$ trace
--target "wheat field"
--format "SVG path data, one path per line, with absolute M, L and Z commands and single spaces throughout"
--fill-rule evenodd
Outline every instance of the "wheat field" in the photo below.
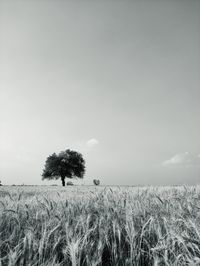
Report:
M 193 187 L 189 186 L 171 187 L 104 187 L 82 186 L 67 187 L 39 186 L 5 186 L 0 188 L 0 265 L 19 265 L 32 266 L 40 265 L 47 266 L 70 265 L 74 266 L 81 265 L 153 265 L 157 266 L 172 265 L 200 265 L 200 186 Z

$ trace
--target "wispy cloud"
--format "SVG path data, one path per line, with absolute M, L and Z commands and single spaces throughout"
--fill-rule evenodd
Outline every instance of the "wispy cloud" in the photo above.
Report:
M 99 144 L 99 141 L 97 139 L 93 138 L 91 139 L 89 139 L 86 143 L 87 147 L 91 148 Z
M 167 160 L 162 163 L 163 166 L 174 166 L 187 167 L 200 166 L 200 154 L 198 155 L 194 155 L 189 152 L 183 152 L 185 153 L 180 153 L 175 155 L 171 158 Z

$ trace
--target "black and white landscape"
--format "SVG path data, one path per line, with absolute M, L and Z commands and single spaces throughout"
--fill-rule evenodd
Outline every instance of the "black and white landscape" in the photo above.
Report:
M 37 266 L 62 266 L 66 265 L 79 266 L 110 265 L 159 266 L 168 265 L 187 266 L 200 265 L 200 148 L 199 144 L 200 128 L 200 0 L 108 0 L 92 0 L 0 0 L 0 266 Z

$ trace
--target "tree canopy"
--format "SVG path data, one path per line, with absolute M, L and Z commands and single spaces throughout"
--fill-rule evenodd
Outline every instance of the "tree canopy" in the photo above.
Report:
M 62 151 L 58 154 L 54 153 L 51 155 L 47 157 L 43 171 L 42 175 L 42 179 L 49 179 L 49 180 L 53 179 L 57 179 L 61 178 L 62 184 L 64 187 L 65 185 L 65 178 L 73 178 L 75 177 L 80 178 L 84 178 L 83 177 L 85 173 L 85 161 L 81 153 L 67 149 L 66 151 Z

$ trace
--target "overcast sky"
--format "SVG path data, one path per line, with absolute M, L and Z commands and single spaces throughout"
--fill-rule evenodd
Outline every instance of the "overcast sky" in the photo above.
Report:
M 47 155 L 67 149 L 74 149 L 82 153 L 86 161 L 87 170 L 84 183 L 91 184 L 94 178 L 100 179 L 102 184 L 125 185 L 153 185 L 189 183 L 194 184 L 200 182 L 200 35 L 200 1 L 191 0 L 105 1 L 67 1 L 62 0 L 42 1 L 14 1 L 0 0 L 0 86 L 1 92 L 0 105 L 0 178 L 3 184 L 51 184 L 57 182 L 41 181 L 41 174 Z

